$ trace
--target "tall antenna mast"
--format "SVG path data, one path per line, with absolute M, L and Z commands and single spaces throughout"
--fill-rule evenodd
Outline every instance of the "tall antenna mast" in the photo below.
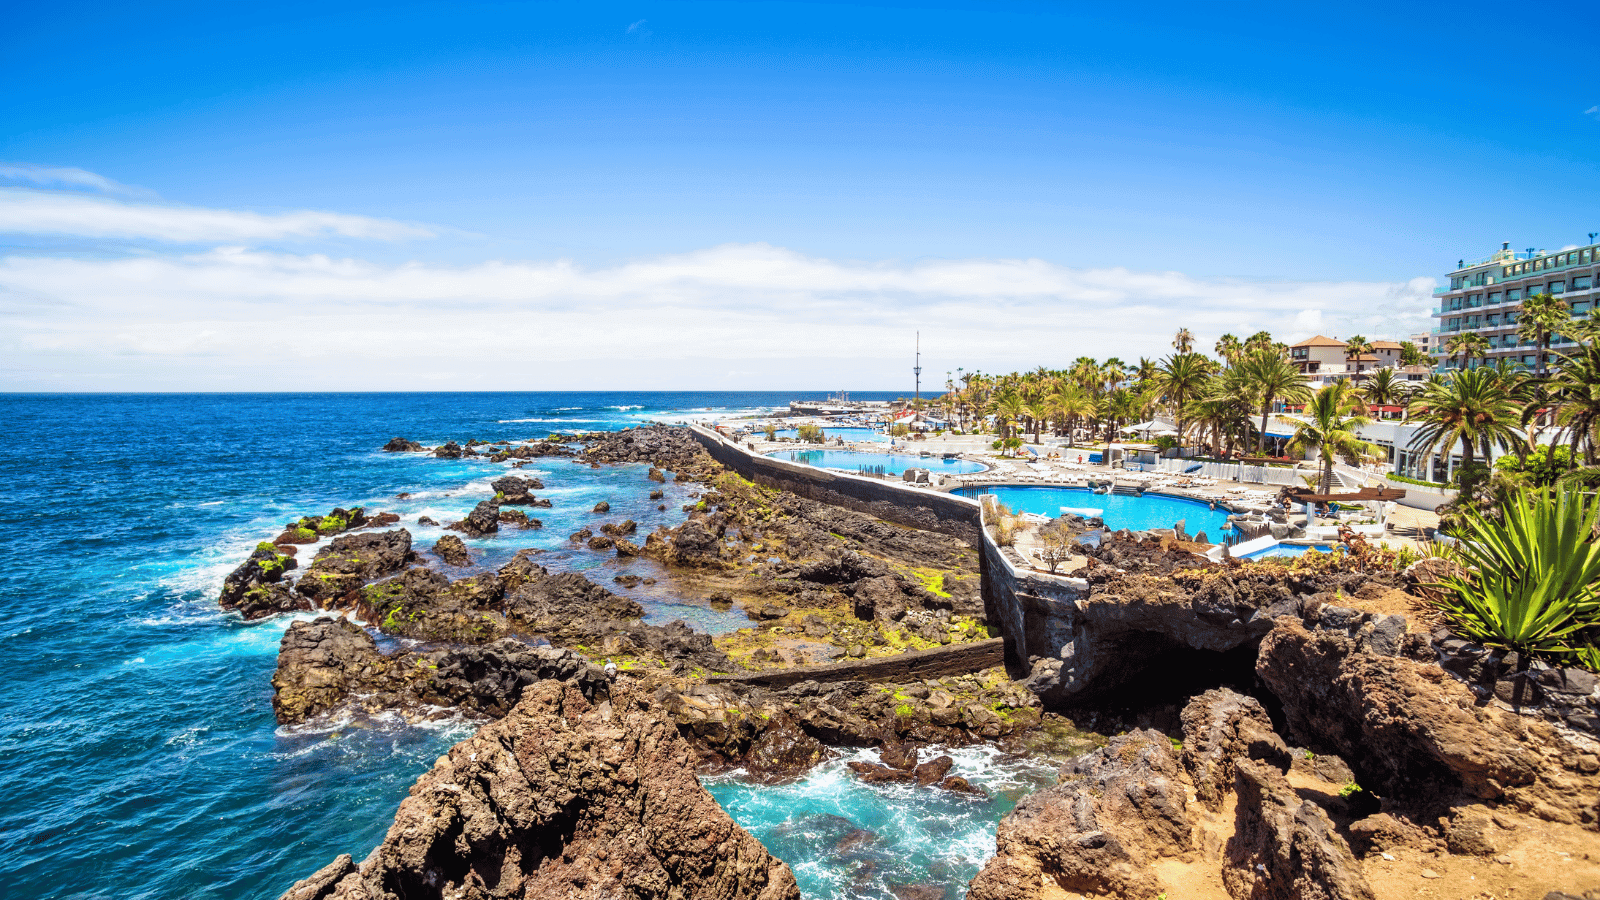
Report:
M 920 361 L 920 330 L 916 334 L 916 355 L 914 367 L 915 387 L 914 408 L 920 405 L 920 374 L 921 370 Z

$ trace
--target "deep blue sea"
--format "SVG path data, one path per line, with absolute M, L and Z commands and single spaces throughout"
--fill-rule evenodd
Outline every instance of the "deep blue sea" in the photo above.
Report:
M 467 513 L 505 468 L 482 461 L 447 461 L 377 450 L 392 436 L 429 444 L 624 427 L 646 421 L 704 420 L 826 395 L 799 393 L 492 393 L 186 395 L 0 395 L 6 438 L 0 445 L 0 499 L 11 523 L 0 564 L 0 896 L 39 898 L 271 898 L 342 851 L 361 859 L 381 840 L 410 784 L 473 725 L 464 723 L 343 722 L 290 731 L 275 726 L 270 680 L 286 618 L 250 624 L 219 612 L 214 601 L 225 574 L 291 519 L 354 505 L 400 513 L 418 545 L 431 545 L 441 532 L 413 524 L 420 514 L 446 523 Z M 963 805 L 840 784 L 837 766 L 785 789 L 758 788 L 726 776 L 708 782 L 724 805 L 795 867 L 807 897 L 877 896 L 919 874 L 953 886 L 967 879 L 991 847 L 994 821 L 1041 775 L 1025 766 L 992 764 L 968 751 L 961 762 L 973 780 L 996 788 L 995 802 Z M 521 545 L 560 550 L 540 562 L 582 570 L 607 588 L 618 571 L 648 572 L 647 560 L 625 564 L 565 548 L 598 498 L 639 521 L 642 531 L 677 521 L 692 485 L 670 485 L 666 513 L 644 500 L 642 472 L 542 459 L 521 471 L 542 479 L 555 508 L 536 511 L 544 530 L 468 543 L 484 565 L 496 565 Z M 883 831 L 872 853 L 904 862 L 893 873 L 875 864 L 832 861 L 824 844 L 795 837 L 814 827 L 841 827 L 831 816 Z M 673 596 L 660 585 L 631 592 L 658 622 L 680 617 L 711 633 L 745 625 L 741 615 L 712 611 L 702 598 Z M 859 881 L 862 864 L 883 876 Z

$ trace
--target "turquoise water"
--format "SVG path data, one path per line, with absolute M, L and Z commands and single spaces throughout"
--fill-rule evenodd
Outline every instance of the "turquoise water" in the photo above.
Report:
M 882 467 L 887 474 L 899 475 L 909 468 L 924 468 L 935 474 L 966 474 L 984 471 L 987 467 L 980 463 L 962 459 L 945 459 L 938 457 L 921 457 L 915 454 L 889 453 L 826 449 L 822 450 L 785 450 L 767 454 L 771 456 L 822 468 L 833 468 L 853 472 L 865 467 Z
M 824 436 L 828 441 L 839 437 L 848 442 L 870 442 L 887 443 L 890 439 L 889 435 L 864 427 L 839 427 L 823 426 Z M 775 432 L 777 437 L 790 438 L 798 438 L 798 429 L 781 429 Z
M 1226 520 L 1229 513 L 1222 506 L 1212 511 L 1207 503 L 1148 493 L 1143 496 L 1115 494 L 1096 494 L 1084 488 L 1029 486 L 959 487 L 954 493 L 974 498 L 982 494 L 995 494 L 1001 502 L 1016 512 L 1026 512 L 1055 517 L 1061 515 L 1061 506 L 1100 509 L 1107 527 L 1114 529 L 1144 530 L 1171 527 L 1182 519 L 1189 534 L 1204 532 L 1213 540 L 1218 540 L 1229 527 Z
M 413 781 L 475 725 L 457 721 L 417 727 L 395 718 L 280 730 L 272 717 L 270 682 L 286 617 L 247 624 L 215 607 L 223 576 L 290 519 L 358 504 L 399 513 L 422 549 L 443 533 L 414 523 L 423 514 L 445 523 L 466 514 L 510 465 L 384 453 L 376 449 L 397 434 L 431 445 L 449 439 L 516 439 L 625 426 L 649 420 L 709 419 L 764 411 L 803 394 L 467 393 L 460 394 L 0 395 L 0 412 L 13 438 L 0 444 L 0 500 L 8 511 L 12 539 L 0 544 L 0 668 L 0 896 L 36 898 L 272 898 L 343 851 L 362 859 L 380 841 Z M 480 565 L 496 568 L 522 546 L 543 546 L 542 565 L 575 570 L 644 604 L 651 622 L 682 618 L 711 633 L 749 624 L 741 613 L 714 611 L 703 597 L 674 595 L 662 585 L 625 590 L 610 581 L 615 573 L 660 574 L 647 559 L 627 562 L 569 547 L 565 536 L 600 519 L 589 511 L 601 498 L 613 504 L 606 521 L 632 516 L 644 531 L 680 520 L 698 485 L 648 483 L 640 466 L 592 468 L 547 458 L 518 471 L 541 479 L 554 508 L 530 510 L 546 528 L 467 541 Z M 855 805 L 809 779 L 815 789 L 804 796 L 736 786 L 725 789 L 736 818 L 755 829 L 768 827 L 774 803 L 801 819 Z M 951 834 L 992 833 L 998 807 L 930 804 L 926 797 L 881 793 L 874 801 L 884 822 L 940 815 Z M 927 860 L 922 832 L 907 832 L 908 844 L 891 843 L 885 854 Z M 805 848 L 784 844 L 783 858 L 808 866 Z M 983 852 L 976 843 L 962 852 L 961 873 Z M 666 491 L 664 512 L 646 494 L 657 486 Z M 902 832 L 885 826 L 879 834 L 893 842 Z
M 951 772 L 985 789 L 989 798 L 968 797 L 931 788 L 902 785 L 868 785 L 858 780 L 845 764 L 848 760 L 879 761 L 872 751 L 855 751 L 820 766 L 803 779 L 781 786 L 762 786 L 743 781 L 738 774 L 702 777 L 702 782 L 729 813 L 793 869 L 805 899 L 816 900 L 895 900 L 897 887 L 922 884 L 941 888 L 949 900 L 964 896 L 966 884 L 993 853 L 996 824 L 1027 793 L 1055 782 L 1056 764 L 1006 759 L 990 746 L 943 751 L 924 750 L 923 760 L 946 751 L 956 762 Z
M 1308 551 L 1327 552 L 1331 551 L 1331 546 L 1322 544 L 1316 545 L 1291 545 L 1280 544 L 1247 555 L 1243 558 L 1250 559 L 1259 559 L 1279 557 L 1297 557 L 1303 555 Z

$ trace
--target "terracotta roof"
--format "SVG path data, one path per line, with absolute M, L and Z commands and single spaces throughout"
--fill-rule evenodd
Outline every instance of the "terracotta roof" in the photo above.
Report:
M 1380 350 L 1387 349 L 1398 350 L 1403 349 L 1399 342 L 1389 341 L 1375 341 L 1370 343 L 1374 350 Z
M 1311 347 L 1318 346 L 1334 346 L 1343 347 L 1345 342 L 1319 335 L 1315 336 L 1292 345 L 1293 348 Z

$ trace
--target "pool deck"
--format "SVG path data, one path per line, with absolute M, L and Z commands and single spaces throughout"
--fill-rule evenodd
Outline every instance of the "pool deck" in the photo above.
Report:
M 1277 490 L 1264 490 L 1262 485 L 1221 479 L 1199 478 L 1159 472 L 1138 472 L 1060 459 L 1003 457 L 986 447 L 991 438 L 969 436 L 911 441 L 897 440 L 895 447 L 876 442 L 805 444 L 789 441 L 770 442 L 753 436 L 745 439 L 760 455 L 784 450 L 831 449 L 883 454 L 956 453 L 961 458 L 990 466 L 985 472 L 961 475 L 933 475 L 936 483 L 926 488 L 947 493 L 958 488 L 995 486 L 1088 487 L 1091 482 L 1102 484 L 1109 481 L 1118 492 L 1134 491 L 1161 494 L 1213 504 L 1234 513 L 1263 513 L 1276 502 Z M 1388 516 L 1386 533 L 1379 541 L 1392 547 L 1420 547 L 1425 529 L 1438 527 L 1439 517 L 1434 512 L 1397 505 Z M 1083 447 L 1068 452 L 1075 456 L 1080 449 L 1084 458 L 1103 448 Z

